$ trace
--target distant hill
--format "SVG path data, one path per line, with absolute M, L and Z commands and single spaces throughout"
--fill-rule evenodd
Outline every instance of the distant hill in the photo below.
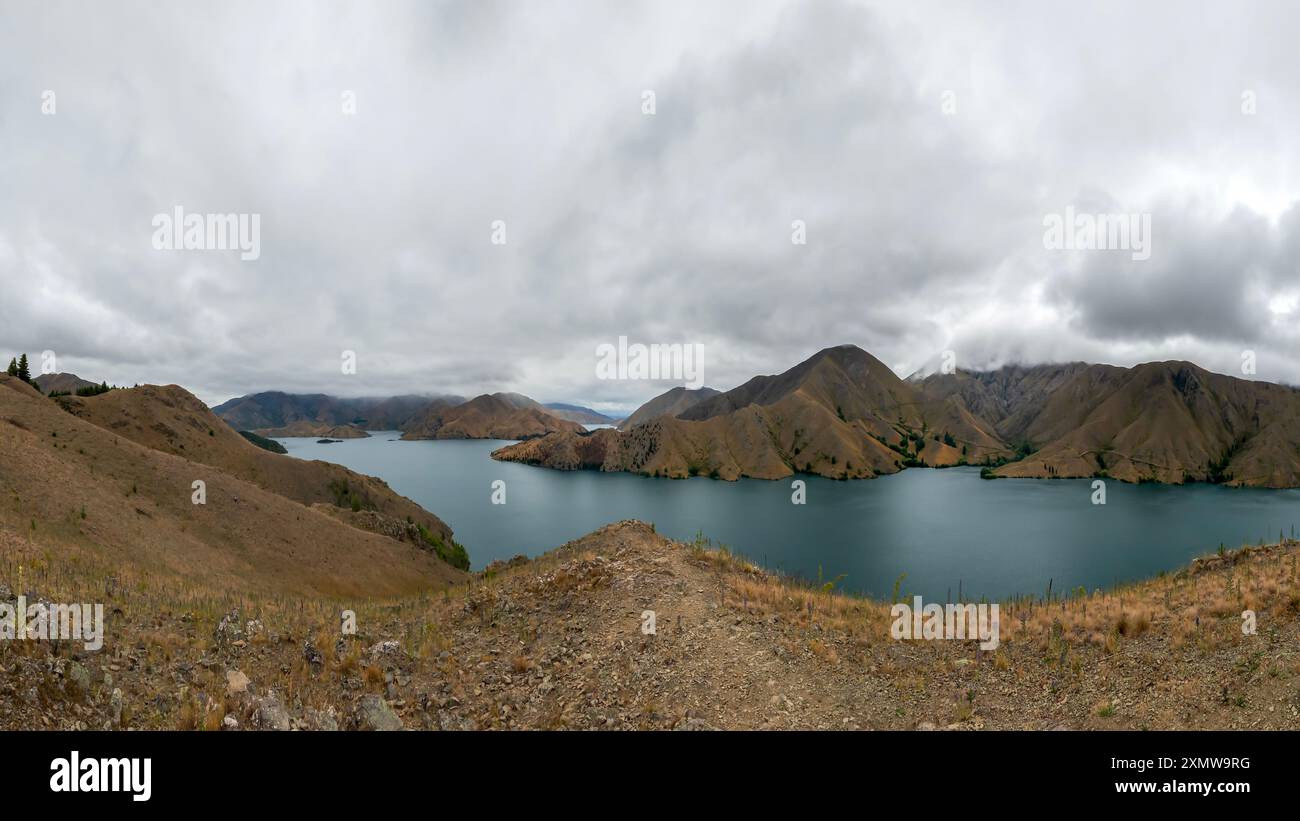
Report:
M 677 416 L 701 402 L 718 395 L 720 391 L 707 387 L 696 389 L 690 389 L 683 387 L 676 387 L 645 403 L 621 422 L 618 427 L 623 430 L 661 416 Z
M 616 422 L 615 418 L 600 413 L 592 409 L 581 406 L 564 403 L 546 403 L 544 407 L 554 415 L 566 420 L 586 425 L 612 424 Z
M 368 438 L 371 434 L 353 425 L 337 425 L 299 420 L 279 428 L 258 429 L 255 433 L 263 437 L 284 438 L 302 437 L 340 439 Z
M 48 394 L 56 392 L 74 394 L 80 389 L 95 387 L 99 384 L 83 379 L 72 373 L 56 373 L 54 374 L 43 374 L 33 378 L 32 383 L 43 393 Z
M 856 345 L 825 349 L 780 375 L 755 377 L 738 388 L 696 402 L 674 416 L 661 414 L 640 423 L 631 417 L 620 431 L 582 437 L 563 432 L 499 449 L 494 458 L 565 469 L 625 470 L 650 475 L 778 478 L 802 472 L 837 478 L 867 478 L 915 466 L 984 465 L 991 477 L 1111 477 L 1127 481 L 1183 482 L 1200 481 L 1267 487 L 1300 487 L 1300 390 L 1211 373 L 1188 362 L 1147 363 L 1130 369 L 1080 363 L 1004 368 L 988 373 L 956 372 L 906 382 Z
M 444 402 L 435 402 L 404 429 L 402 439 L 530 439 L 554 432 L 578 433 L 585 429 L 580 424 L 559 418 L 532 400 L 517 394 L 484 394 L 462 404 L 454 405 Z
M 366 430 L 400 430 L 437 399 L 457 404 L 465 400 L 460 396 L 439 397 L 406 395 L 383 398 L 340 398 L 322 394 L 292 394 L 276 391 L 269 391 L 231 399 L 211 409 L 236 429 L 251 430 L 280 428 L 301 421 L 331 425 L 355 425 Z
M 456 438 L 528 439 L 554 431 L 582 430 L 582 426 L 564 418 L 563 414 L 522 394 L 505 392 L 483 395 L 469 401 L 454 395 L 434 397 L 408 395 L 377 399 L 344 399 L 322 394 L 301 395 L 270 391 L 230 400 L 213 408 L 213 412 L 237 430 L 251 430 L 263 436 L 290 437 L 356 438 L 368 430 L 400 430 L 404 439 Z

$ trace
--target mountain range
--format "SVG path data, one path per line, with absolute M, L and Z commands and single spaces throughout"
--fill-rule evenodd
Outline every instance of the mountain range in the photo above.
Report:
M 906 381 L 860 347 L 843 345 L 822 350 L 782 374 L 756 377 L 726 393 L 688 395 L 679 387 L 653 400 L 627 418 L 621 430 L 561 431 L 497 450 L 493 458 L 561 469 L 594 469 L 679 478 L 689 476 L 777 478 L 803 473 L 842 479 L 868 478 L 912 467 L 986 466 L 985 477 L 1111 477 L 1125 481 L 1176 483 L 1199 481 L 1267 487 L 1300 487 L 1300 391 L 1290 387 L 1214 374 L 1186 361 L 1149 363 L 1130 368 L 1080 363 L 1005 367 L 991 372 L 955 372 Z
M 266 437 L 364 438 L 367 431 L 400 430 L 404 439 L 528 439 L 559 431 L 583 431 L 583 424 L 607 424 L 613 420 L 587 408 L 559 403 L 552 408 L 519 393 L 502 392 L 481 395 L 469 400 L 455 395 L 426 396 L 408 395 L 380 398 L 345 399 L 321 394 L 300 395 L 273 391 L 235 398 L 214 407 L 213 412 L 237 430 L 247 430 Z
M 436 396 L 405 395 L 381 398 L 342 398 L 321 394 L 293 394 L 277 391 L 268 391 L 231 399 L 212 408 L 213 412 L 237 430 L 258 430 L 282 428 L 293 423 L 303 421 L 328 425 L 355 425 L 367 430 L 400 430 L 434 401 L 442 401 L 458 405 L 466 398 L 452 395 Z

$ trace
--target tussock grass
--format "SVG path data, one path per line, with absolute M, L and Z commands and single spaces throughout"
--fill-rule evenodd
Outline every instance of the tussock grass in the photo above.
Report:
M 1057 658 L 1061 644 L 1104 649 L 1108 653 L 1119 652 L 1123 644 L 1156 634 L 1172 648 L 1208 652 L 1239 635 L 1243 610 L 1274 610 L 1289 617 L 1300 613 L 1300 580 L 1296 573 L 1297 541 L 1289 539 L 1271 546 L 1251 546 L 1198 560 L 1187 568 L 1146 581 L 1122 585 L 1110 590 L 1074 591 L 1048 596 L 1015 598 L 999 602 L 1001 642 L 1035 642 L 1043 653 Z M 728 605 L 745 609 L 751 614 L 773 616 L 807 627 L 814 625 L 841 632 L 867 646 L 891 643 L 891 603 L 842 593 L 823 585 L 770 573 L 720 547 L 699 539 L 688 545 L 692 559 L 718 572 L 724 580 L 723 598 Z

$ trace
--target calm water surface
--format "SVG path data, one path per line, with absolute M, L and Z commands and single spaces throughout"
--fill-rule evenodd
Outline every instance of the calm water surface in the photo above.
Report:
M 661 533 L 687 541 L 700 532 L 767 566 L 812 579 L 843 576 L 842 588 L 889 597 L 896 577 L 905 573 L 902 591 L 939 600 L 961 588 L 967 598 L 1043 592 L 1051 579 L 1054 589 L 1108 587 L 1117 582 L 1149 577 L 1225 546 L 1270 540 L 1300 524 L 1300 490 L 1237 489 L 1203 485 L 1179 486 L 1107 484 L 1107 505 L 1091 505 L 1091 480 L 980 480 L 977 468 L 913 469 L 871 480 L 841 482 L 806 476 L 807 504 L 791 505 L 791 481 L 666 480 L 619 473 L 563 472 L 491 460 L 489 453 L 507 443 L 499 441 L 396 441 L 399 434 L 379 432 L 368 438 L 321 445 L 314 439 L 279 439 L 293 457 L 331 461 L 379 478 L 449 523 L 476 567 L 521 553 L 534 556 L 615 520 L 633 518 L 654 522 Z M 491 505 L 491 482 L 506 481 L 507 504 Z

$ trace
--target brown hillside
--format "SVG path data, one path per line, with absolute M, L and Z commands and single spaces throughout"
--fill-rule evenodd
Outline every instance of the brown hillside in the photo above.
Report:
M 96 387 L 96 383 L 83 379 L 72 373 L 56 373 L 52 374 L 44 374 L 33 377 L 32 382 L 42 393 L 49 394 L 54 392 L 67 393 L 74 393 L 79 389 Z
M 303 437 L 341 439 L 368 438 L 370 434 L 352 425 L 330 425 L 326 423 L 311 422 L 304 420 L 300 420 L 282 427 L 257 429 L 252 432 L 265 437 L 282 438 Z
M 660 416 L 677 416 L 703 401 L 718 395 L 720 391 L 707 387 L 692 390 L 685 387 L 676 387 L 650 400 L 638 408 L 618 425 L 619 430 L 626 429 L 652 420 Z
M 1300 487 L 1300 392 L 1287 387 L 1214 374 L 1187 362 L 1160 362 L 1124 369 L 1095 366 L 1081 372 L 1055 391 L 1025 430 L 1025 438 L 1040 449 L 1023 460 L 999 468 L 998 475 L 1012 477 L 1075 476 L 1107 475 L 1126 481 L 1221 481 L 1239 486 Z
M 1001 602 L 999 647 L 982 652 L 975 641 L 909 641 L 892 639 L 890 603 L 841 595 L 772 575 L 706 542 L 669 542 L 644 523 L 624 520 L 537 557 L 496 564 L 447 594 L 357 603 L 360 636 L 339 636 L 337 603 L 311 598 L 228 594 L 204 589 L 114 587 L 39 563 L 40 545 L 0 530 L 1 554 L 29 564 L 26 586 L 58 601 L 107 600 L 115 612 L 102 653 L 79 670 L 48 643 L 0 642 L 0 660 L 13 686 L 0 701 L 0 729 L 36 727 L 114 729 L 951 729 L 1295 729 L 1300 716 L 1295 684 L 1300 673 L 1300 586 L 1296 542 L 1227 552 L 1149 582 L 1081 595 Z M 1242 635 L 1240 612 L 1248 607 L 1258 614 L 1258 634 Z M 223 640 L 222 624 L 237 626 L 250 641 Z M 0 584 L 13 581 L 14 564 L 0 564 Z M 655 616 L 654 634 L 643 632 L 647 610 Z
M 115 391 L 93 397 L 64 397 L 54 400 L 68 412 L 147 447 L 215 467 L 240 478 L 255 483 L 269 491 L 307 505 L 320 503 L 341 509 L 336 512 L 350 514 L 353 505 L 403 521 L 411 521 L 450 541 L 451 529 L 436 516 L 394 491 L 381 479 L 360 474 L 335 464 L 316 460 L 308 461 L 269 452 L 250 443 L 213 414 L 200 400 L 178 386 L 145 386 Z
M 328 482 L 334 471 L 322 469 L 271 471 L 263 459 L 295 461 L 259 450 L 209 414 L 198 400 L 176 387 L 116 391 L 86 400 L 64 399 L 68 406 L 109 422 L 104 428 L 69 412 L 12 377 L 0 376 L 0 529 L 22 534 L 42 546 L 47 561 L 82 563 L 140 579 L 152 578 L 163 584 L 201 584 L 217 589 L 359 597 L 407 594 L 460 582 L 465 575 L 435 558 L 432 548 L 348 526 L 342 519 L 357 515 L 328 504 L 308 505 L 267 488 L 291 477 L 304 497 L 329 495 L 328 488 L 306 492 Z M 419 508 L 369 481 L 358 487 L 396 515 Z M 206 482 L 206 505 L 192 503 L 194 480 Z M 156 449 L 145 443 L 151 440 L 172 447 Z
M 971 413 L 983 421 L 1004 441 L 1013 442 L 1022 440 L 1026 429 L 1042 411 L 1045 402 L 1055 391 L 1082 371 L 1089 369 L 1104 372 L 1111 366 L 1091 366 L 1084 363 L 1068 363 L 1057 365 L 1020 366 L 1008 365 L 995 371 L 981 372 L 958 371 L 952 374 L 936 374 L 924 379 L 920 385 L 922 392 L 930 399 L 949 399 L 958 402 Z
M 404 395 L 381 398 L 343 398 L 320 394 L 292 394 L 276 391 L 268 391 L 231 399 L 214 407 L 213 411 L 237 430 L 255 430 L 267 428 L 278 428 L 301 421 L 334 425 L 350 424 L 368 430 L 399 430 L 439 398 L 419 395 Z M 441 401 L 456 403 L 465 401 L 460 397 L 442 397 Z
M 436 402 L 404 429 L 402 439 L 530 439 L 558 431 L 577 433 L 585 430 L 581 424 L 561 419 L 538 407 L 526 406 L 526 398 L 511 394 L 493 395 L 484 394 L 460 405 L 451 406 Z
M 927 397 L 865 351 L 852 345 L 826 349 L 779 376 L 756 377 L 741 387 L 700 401 L 675 417 L 661 416 L 602 439 L 604 459 L 599 468 L 678 478 L 699 474 L 732 480 L 742 477 L 777 479 L 801 472 L 836 478 L 864 478 L 898 471 L 907 464 L 952 465 L 1011 455 L 989 426 L 952 399 Z M 570 455 L 583 450 L 570 434 L 553 434 L 541 443 L 522 443 L 497 450 L 493 458 L 565 469 L 588 465 Z M 583 452 L 592 457 L 598 449 L 588 445 Z

